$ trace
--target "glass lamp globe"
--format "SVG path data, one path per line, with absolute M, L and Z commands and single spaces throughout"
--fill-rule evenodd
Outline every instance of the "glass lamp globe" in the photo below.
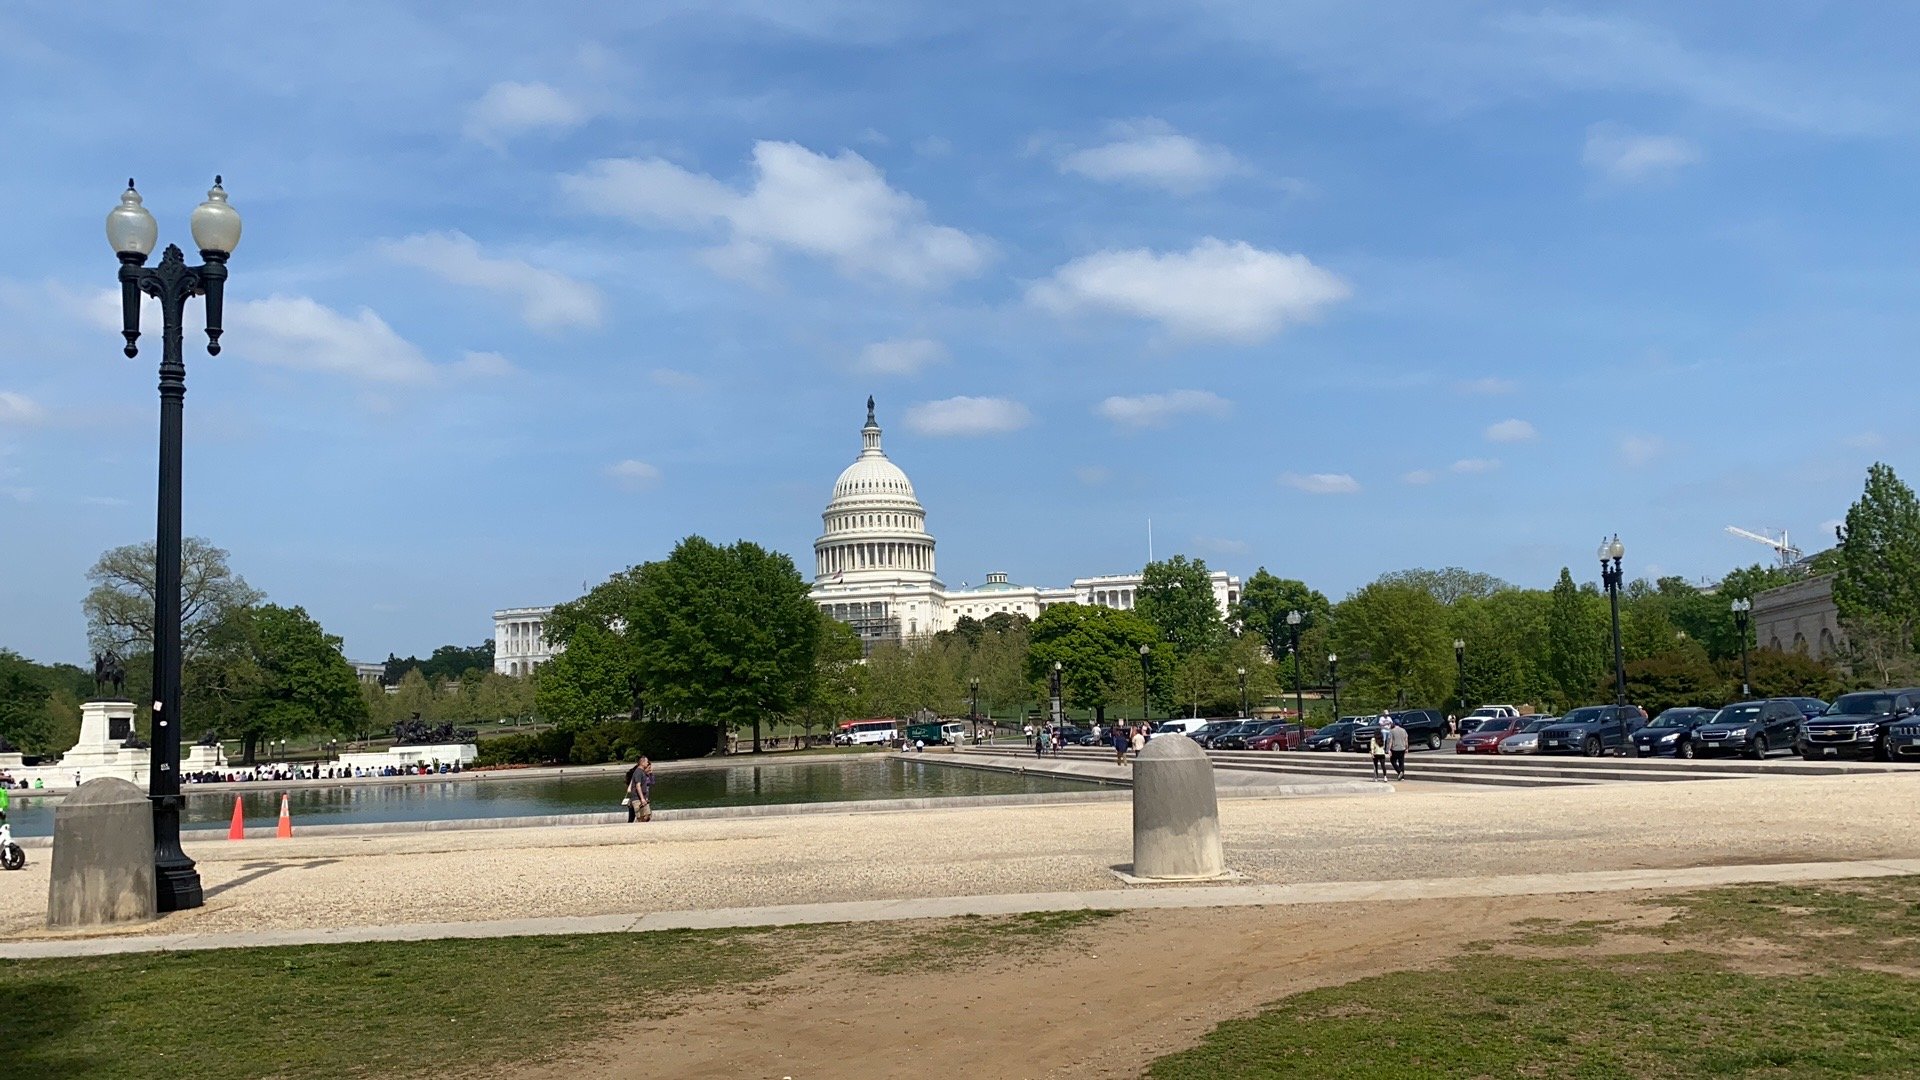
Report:
M 1616 534 L 1611 540 L 1608 546 L 1608 553 L 1611 558 L 1615 560 L 1622 559 L 1624 552 L 1624 546 Z
M 216 176 L 215 185 L 209 190 L 207 199 L 192 212 L 189 225 L 195 242 L 200 251 L 230 254 L 234 251 L 241 237 L 242 225 L 239 213 L 229 204 L 227 194 L 221 184 L 221 177 Z
M 157 242 L 157 223 L 151 213 L 145 209 L 130 177 L 127 189 L 120 198 L 120 203 L 108 215 L 106 221 L 106 235 L 116 254 L 150 255 Z

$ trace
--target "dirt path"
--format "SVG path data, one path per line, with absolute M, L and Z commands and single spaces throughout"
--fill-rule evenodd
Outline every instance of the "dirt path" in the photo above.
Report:
M 640 1080 L 654 1077 L 866 1080 L 870 1078 L 1136 1078 L 1152 1060 L 1191 1045 L 1221 1020 L 1252 1013 L 1276 999 L 1308 989 L 1433 965 L 1523 919 L 1658 919 L 1659 913 L 1635 902 L 1647 894 L 1551 896 L 1501 900 L 1498 921 L 1480 918 L 1488 901 L 1422 901 L 1400 905 L 1352 904 L 1280 909 L 1215 909 L 1141 913 L 1063 931 L 1064 940 L 1026 960 L 998 958 L 920 974 L 867 974 L 844 955 L 816 961 L 762 988 L 699 1000 L 668 1019 L 638 1023 L 557 1063 L 509 1074 L 558 1080 Z M 881 932 L 924 935 L 937 929 L 927 924 L 887 924 Z

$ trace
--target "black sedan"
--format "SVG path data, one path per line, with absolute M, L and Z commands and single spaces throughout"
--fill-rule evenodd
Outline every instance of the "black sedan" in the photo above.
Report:
M 1243 722 L 1213 737 L 1208 748 L 1215 750 L 1246 750 L 1246 740 L 1258 734 L 1265 728 L 1274 723 L 1270 718 Z
M 1345 718 L 1320 728 L 1304 742 L 1303 750 L 1343 751 L 1352 749 L 1353 734 L 1359 725 L 1358 718 Z
M 1632 733 L 1635 756 L 1643 757 L 1669 755 L 1681 758 L 1694 758 L 1695 752 L 1692 736 L 1694 729 L 1714 718 L 1719 710 L 1697 707 L 1678 707 L 1664 710 L 1648 725 Z

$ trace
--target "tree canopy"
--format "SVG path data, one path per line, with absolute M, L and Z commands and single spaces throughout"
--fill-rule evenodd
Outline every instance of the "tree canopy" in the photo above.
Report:
M 1037 682 L 1044 682 L 1056 661 L 1061 664 L 1063 696 L 1068 707 L 1094 710 L 1103 720 L 1105 709 L 1119 702 L 1118 689 L 1124 680 L 1131 678 L 1135 689 L 1139 688 L 1140 647 L 1147 646 L 1155 699 L 1165 702 L 1175 655 L 1172 645 L 1165 641 L 1159 629 L 1136 612 L 1081 604 L 1059 604 L 1048 608 L 1032 625 L 1028 675 Z
M 202 654 L 183 668 L 186 717 L 203 731 L 239 738 L 245 742 L 245 761 L 252 763 L 259 741 L 324 732 L 355 733 L 367 713 L 358 678 L 341 653 L 341 639 L 328 633 L 302 608 L 267 604 L 229 611 L 208 636 Z
M 152 651 L 156 603 L 156 553 L 152 541 L 113 548 L 102 554 L 86 575 L 92 586 L 83 601 L 90 645 L 97 650 L 113 649 L 123 657 Z M 258 604 L 264 597 L 228 566 L 228 553 L 201 537 L 185 537 L 182 542 L 182 656 L 195 657 L 219 623 L 232 612 Z
M 1848 509 L 1844 525 L 1838 530 L 1839 550 L 1832 598 L 1848 631 L 1878 631 L 1911 648 L 1920 625 L 1920 500 L 1889 466 L 1878 462 L 1869 468 L 1863 495 Z
M 1168 559 L 1148 563 L 1142 573 L 1142 580 L 1136 591 L 1135 609 L 1141 617 L 1158 630 L 1162 640 L 1171 645 L 1177 658 L 1184 659 L 1218 644 L 1224 633 L 1219 604 L 1214 595 L 1209 570 L 1203 560 L 1176 555 Z

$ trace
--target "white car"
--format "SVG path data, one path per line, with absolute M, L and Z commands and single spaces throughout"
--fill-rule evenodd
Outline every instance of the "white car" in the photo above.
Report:
M 1517 708 L 1509 705 L 1484 705 L 1463 717 L 1457 723 L 1457 733 L 1463 735 L 1470 733 L 1486 720 L 1510 718 L 1521 715 Z
M 1520 731 L 1502 740 L 1496 748 L 1500 754 L 1530 754 L 1539 752 L 1539 733 L 1548 726 L 1558 721 L 1559 717 L 1551 716 L 1532 717 Z

